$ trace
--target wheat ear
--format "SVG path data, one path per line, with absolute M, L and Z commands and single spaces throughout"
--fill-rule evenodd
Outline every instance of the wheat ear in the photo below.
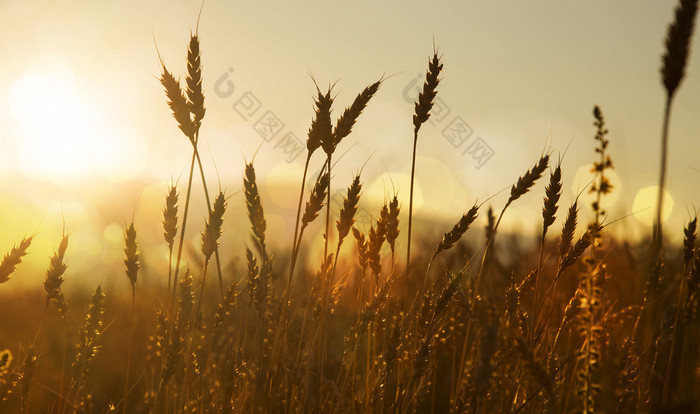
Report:
M 47 310 L 52 300 L 56 303 L 56 306 L 64 320 L 67 312 L 67 305 L 61 287 L 64 280 L 64 276 L 67 266 L 64 261 L 66 251 L 68 244 L 68 236 L 64 235 L 59 245 L 58 249 L 50 259 L 50 264 L 44 282 L 44 288 L 47 294 L 46 301 L 46 306 Z
M 2 262 L 0 262 L 0 283 L 8 282 L 12 274 L 16 269 L 17 265 L 21 263 L 23 258 L 27 253 L 33 238 L 33 236 L 23 239 L 19 244 L 14 246 L 3 258 Z
M 173 250 L 176 234 L 177 236 L 178 208 L 178 202 L 179 194 L 176 187 L 173 185 L 169 186 L 166 196 L 166 202 L 163 211 L 163 216 L 164 240 L 168 246 L 169 252 L 168 279 L 168 292 L 170 292 L 172 283 L 172 260 Z

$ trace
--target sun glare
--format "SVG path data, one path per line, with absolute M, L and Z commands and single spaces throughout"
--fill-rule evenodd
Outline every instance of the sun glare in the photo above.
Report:
M 633 212 L 636 218 L 642 223 L 649 226 L 653 224 L 655 218 L 658 193 L 658 186 L 649 186 L 638 191 L 633 202 Z M 673 199 L 668 191 L 664 189 L 664 198 L 662 208 L 662 220 L 663 222 L 667 221 L 671 214 L 674 203 Z
M 30 70 L 10 87 L 9 103 L 13 124 L 10 142 L 15 153 L 14 161 L 23 173 L 33 178 L 60 184 L 69 184 L 93 177 L 95 171 L 110 181 L 123 181 L 141 175 L 147 163 L 148 147 L 145 139 L 131 128 L 111 128 L 107 125 L 98 123 L 94 113 L 76 89 L 75 76 L 70 66 L 60 59 L 46 57 L 37 64 L 35 70 Z
M 36 175 L 49 181 L 60 182 L 74 180 L 87 172 L 90 166 L 89 140 L 91 133 L 90 120 L 83 105 L 77 98 L 70 81 L 66 76 L 49 76 L 32 74 L 22 78 L 13 85 L 10 92 L 10 107 L 12 114 L 18 121 L 20 144 L 17 149 L 18 161 L 22 170 L 29 175 Z

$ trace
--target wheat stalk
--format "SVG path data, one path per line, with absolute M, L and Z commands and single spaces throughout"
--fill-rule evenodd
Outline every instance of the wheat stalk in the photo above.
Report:
M 222 232 L 223 218 L 227 205 L 225 195 L 220 191 L 215 200 L 213 208 L 210 212 L 208 220 L 205 221 L 205 228 L 201 235 L 201 251 L 205 258 L 202 277 L 202 283 L 200 289 L 200 294 L 195 315 L 198 319 L 204 294 L 208 265 L 212 255 L 218 248 L 219 242 Z
M 322 140 L 322 136 L 330 133 L 330 113 L 333 100 L 330 94 L 330 89 L 324 96 L 317 87 L 317 97 L 314 101 L 315 107 L 315 115 L 309 130 L 306 144 L 307 148 L 307 154 L 301 185 L 295 223 L 295 231 L 292 246 L 292 257 L 294 257 L 297 246 L 299 244 L 298 239 L 299 227 L 305 184 L 311 157 L 316 150 L 321 147 Z M 290 262 L 290 278 L 293 273 L 295 262 L 293 258 Z M 323 171 L 328 166 L 325 164 L 316 181 L 317 185 L 323 175 Z
M 291 261 L 285 296 L 285 305 L 289 298 L 294 269 L 296 264 L 301 245 L 301 241 L 306 227 L 317 218 L 320 211 L 322 209 L 328 188 L 329 180 L 329 174 L 327 173 L 319 177 L 315 184 L 305 208 L 304 214 L 301 218 L 301 225 L 296 240 L 296 244 L 293 248 Z
M 409 211 L 407 237 L 407 243 L 405 279 L 406 297 L 408 297 L 409 293 L 410 261 L 411 243 L 413 208 L 416 152 L 418 137 L 418 132 L 423 123 L 429 119 L 431 110 L 433 106 L 433 101 L 437 93 L 437 87 L 440 81 L 439 75 L 444 65 L 441 63 L 436 51 L 429 63 L 425 82 L 422 90 L 419 94 L 418 100 L 415 104 L 415 112 L 413 116 L 414 134 L 410 185 L 409 204 Z
M 666 178 L 668 143 L 669 139 L 668 135 L 672 102 L 676 92 L 684 76 L 689 53 L 690 44 L 694 28 L 694 23 L 698 7 L 698 0 L 680 0 L 675 12 L 675 20 L 669 26 L 665 43 L 666 49 L 661 70 L 662 81 L 666 90 L 666 99 L 662 131 L 659 185 L 656 208 L 653 236 L 652 253 L 651 260 L 654 261 L 662 254 L 663 235 L 662 222 L 661 218 Z
M 131 315 L 129 325 L 128 354 L 126 364 L 126 369 L 124 391 L 123 404 L 124 413 L 126 413 L 130 376 L 130 371 L 132 354 L 134 330 L 135 302 L 135 287 L 140 266 L 140 254 L 138 250 L 138 244 L 136 238 L 136 232 L 133 221 L 126 227 L 124 235 L 125 239 L 125 246 L 124 251 L 125 255 L 124 262 L 126 269 L 126 273 L 131 285 Z
M 535 280 L 533 315 L 538 315 L 537 309 L 539 304 L 539 287 L 540 275 L 543 263 L 544 245 L 548 228 L 553 224 L 556 218 L 556 214 L 558 209 L 558 203 L 561 196 L 562 183 L 561 166 L 561 162 L 559 162 L 554 170 L 550 172 L 550 180 L 545 190 L 545 195 L 542 213 L 543 217 L 543 224 L 538 257 L 538 263 L 534 278 Z

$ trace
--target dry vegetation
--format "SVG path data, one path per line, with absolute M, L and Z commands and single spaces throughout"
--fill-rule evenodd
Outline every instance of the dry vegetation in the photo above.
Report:
M 361 175 L 353 179 L 335 223 L 329 212 L 333 155 L 382 84 L 383 78 L 362 90 L 333 126 L 333 89 L 317 92 L 292 244 L 288 252 L 271 252 L 266 242 L 266 220 L 253 163 L 246 163 L 243 180 L 245 202 L 250 222 L 250 247 L 244 252 L 245 262 L 230 273 L 218 246 L 229 200 L 222 191 L 211 199 L 198 151 L 199 132 L 205 113 L 199 42 L 196 33 L 188 44 L 186 84 L 182 85 L 163 65 L 161 79 L 173 116 L 193 150 L 184 198 L 175 185 L 167 190 L 163 210 L 163 236 L 170 253 L 170 269 L 162 284 L 149 288 L 138 280 L 141 260 L 137 230 L 132 222 L 124 229 L 125 284 L 131 287 L 129 298 L 113 298 L 98 285 L 90 298 L 65 298 L 61 288 L 68 267 L 64 260 L 70 237 L 64 235 L 50 261 L 42 292 L 19 299 L 3 293 L 0 312 L 40 316 L 18 318 L 37 335 L 16 338 L 17 347 L 0 351 L 0 410 L 4 412 L 354 412 L 697 412 L 700 366 L 698 359 L 700 259 L 696 248 L 697 218 L 686 224 L 683 248 L 664 246 L 660 219 L 649 242 L 634 247 L 606 236 L 606 213 L 599 202 L 613 189 L 605 175 L 613 167 L 603 112 L 596 106 L 593 112 L 595 147 L 594 180 L 586 191 L 595 192 L 594 217 L 582 217 L 578 199 L 562 201 L 562 162 L 546 152 L 515 182 L 501 211 L 474 204 L 439 241 L 414 235 L 415 248 L 411 256 L 412 192 L 406 203 L 391 194 L 367 233 L 355 227 L 355 216 L 362 193 Z M 668 108 L 684 74 L 697 2 L 682 0 L 669 31 L 661 78 L 668 91 Z M 498 241 L 500 220 L 522 196 L 537 197 L 542 180 L 544 184 L 541 236 L 532 250 L 511 249 L 505 235 Z M 430 60 L 425 83 L 415 106 L 412 176 L 421 172 L 414 159 L 421 125 L 429 118 L 443 63 L 436 52 Z M 186 234 L 197 230 L 187 224 L 194 175 L 200 175 L 209 212 L 201 232 L 201 249 L 191 255 L 183 250 Z M 314 225 L 325 227 L 324 257 L 308 257 L 317 269 L 300 268 L 298 261 L 307 227 Z M 0 265 L 0 283 L 6 283 L 29 249 L 33 237 L 26 237 L 4 256 Z M 306 175 L 320 148 L 324 165 L 312 189 L 305 189 Z M 354 243 L 351 266 L 338 259 L 343 243 Z M 468 244 L 462 239 L 466 232 L 483 232 L 483 244 Z M 663 188 L 668 134 L 664 128 L 661 182 Z M 407 254 L 402 260 L 395 242 L 407 235 Z M 409 209 L 406 235 L 398 214 L 405 203 Z M 391 254 L 380 254 L 386 243 Z

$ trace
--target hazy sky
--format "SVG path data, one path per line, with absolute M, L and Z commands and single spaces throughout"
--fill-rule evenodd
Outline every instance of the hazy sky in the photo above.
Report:
M 435 43 L 445 63 L 438 94 L 440 112 L 420 133 L 417 164 L 418 215 L 433 220 L 455 221 L 465 209 L 509 186 L 532 165 L 543 150 L 550 150 L 555 158 L 564 153 L 565 207 L 591 179 L 588 170 L 595 157 L 592 107 L 600 104 L 610 128 L 610 152 L 617 176 L 609 210 L 611 220 L 654 205 L 649 201 L 632 205 L 640 190 L 657 184 L 663 93 L 658 74 L 666 29 L 673 16 L 674 1 L 598 1 L 576 2 L 534 1 L 314 1 L 308 2 L 206 1 L 199 23 L 207 112 L 202 129 L 202 151 L 212 188 L 216 186 L 215 162 L 222 186 L 231 194 L 239 190 L 244 159 L 254 158 L 270 221 L 285 230 L 283 218 L 293 210 L 304 154 L 294 158 L 293 135 L 303 142 L 312 116 L 313 75 L 322 87 L 336 82 L 336 117 L 362 88 L 384 75 L 390 75 L 339 151 L 348 151 L 335 170 L 334 189 L 344 188 L 362 165 L 367 209 L 372 213 L 393 185 L 407 201 L 412 137 L 411 118 L 417 78 L 423 77 Z M 199 1 L 3 1 L 0 6 L 0 26 L 5 40 L 0 45 L 0 223 L 8 229 L 0 240 L 0 252 L 24 234 L 42 230 L 47 250 L 60 233 L 60 206 L 63 202 L 69 227 L 85 222 L 94 229 L 86 238 L 120 238 L 120 228 L 134 213 L 138 221 L 157 216 L 167 180 L 181 176 L 191 150 L 170 116 L 157 76 L 160 72 L 154 39 L 169 70 L 184 77 L 186 47 L 200 8 Z M 678 240 L 684 222 L 700 203 L 697 183 L 700 178 L 700 57 L 696 40 L 685 79 L 676 100 L 672 120 L 668 188 L 674 203 L 668 226 L 669 235 Z M 503 225 L 533 234 L 541 222 L 542 185 L 516 204 Z M 255 131 L 271 113 L 285 126 L 267 142 Z M 633 216 L 614 225 L 612 231 L 638 236 L 649 229 Z M 456 124 L 465 125 L 472 135 L 454 134 Z M 507 191 L 491 200 L 498 209 L 507 197 Z M 242 208 L 242 197 L 233 195 L 230 203 Z

